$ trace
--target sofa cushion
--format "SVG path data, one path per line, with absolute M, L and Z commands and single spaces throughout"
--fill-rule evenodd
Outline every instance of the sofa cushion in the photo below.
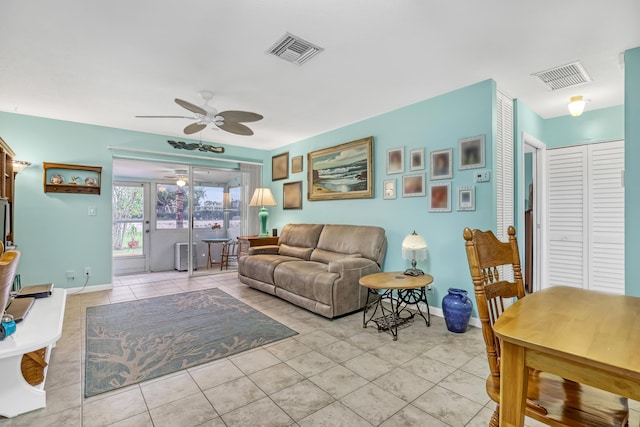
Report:
M 381 265 L 383 261 L 386 250 L 386 240 L 384 228 L 370 226 L 340 225 L 325 225 L 322 230 L 316 248 L 338 253 L 347 254 L 360 254 L 362 257 L 370 259 Z
M 274 284 L 273 274 L 274 270 L 279 264 L 291 261 L 300 261 L 300 258 L 271 254 L 257 254 L 259 255 L 244 256 L 239 263 L 238 269 L 239 274 L 253 279 L 259 281 L 270 284 Z
M 329 305 L 333 304 L 332 296 L 333 292 L 333 285 L 339 276 L 337 273 L 329 273 L 327 264 L 310 261 L 293 261 L 277 265 L 274 271 L 274 277 L 276 286 L 306 298 Z
M 312 261 L 321 262 L 327 264 L 331 262 L 340 260 L 346 258 L 356 258 L 362 256 L 359 254 L 355 254 L 347 255 L 343 253 L 332 252 L 321 249 L 316 249 L 311 253 L 310 260 Z
M 318 239 L 324 226 L 323 224 L 288 224 L 283 227 L 279 241 L 280 245 L 285 244 L 290 246 L 306 248 L 315 248 L 317 245 Z
M 285 244 L 279 244 L 279 254 L 281 255 L 299 258 L 303 260 L 309 260 L 312 252 L 313 248 L 298 247 L 292 246 Z

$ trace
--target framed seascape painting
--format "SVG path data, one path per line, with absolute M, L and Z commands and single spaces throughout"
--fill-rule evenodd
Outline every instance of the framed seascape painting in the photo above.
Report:
M 302 209 L 302 181 L 295 182 L 283 183 L 283 209 Z
M 288 178 L 289 170 L 289 153 L 287 152 L 272 157 L 272 181 L 280 180 Z
M 485 166 L 485 136 L 482 135 L 471 137 L 458 140 L 459 152 L 458 170 L 468 169 L 481 168 Z
M 419 174 L 403 175 L 403 197 L 414 197 L 425 196 L 425 173 L 417 173 Z
M 424 161 L 424 148 L 420 148 L 418 149 L 414 149 L 410 151 L 410 171 L 422 170 L 425 168 Z
M 373 136 L 315 151 L 307 154 L 307 183 L 308 191 L 307 198 L 311 201 L 368 198 L 373 198 Z
M 430 152 L 430 180 L 449 179 L 453 177 L 452 156 L 453 148 L 442 150 Z
M 429 189 L 429 196 L 430 200 L 429 209 L 430 212 L 451 212 L 451 182 L 446 183 L 434 183 L 430 184 Z
M 404 147 L 395 148 L 387 150 L 387 159 L 386 170 L 387 174 L 396 174 L 404 172 Z

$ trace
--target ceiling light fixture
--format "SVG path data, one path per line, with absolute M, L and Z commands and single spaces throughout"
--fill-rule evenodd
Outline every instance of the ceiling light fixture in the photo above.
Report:
M 586 103 L 586 102 L 583 98 L 583 96 L 574 96 L 570 98 L 570 102 L 568 105 L 568 109 L 571 115 L 575 117 L 579 116 L 583 113 Z
M 178 178 L 176 182 L 176 185 L 179 187 L 184 187 L 186 184 L 186 177 L 182 176 L 178 176 Z

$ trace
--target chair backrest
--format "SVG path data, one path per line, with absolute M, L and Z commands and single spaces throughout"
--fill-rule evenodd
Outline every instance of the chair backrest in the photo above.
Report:
M 223 255 L 230 256 L 236 256 L 237 254 L 238 242 L 237 240 L 232 240 L 225 242 L 223 245 Z
M 20 251 L 11 250 L 3 253 L 0 257 L 0 316 L 4 314 L 4 311 L 8 303 L 9 297 L 13 284 L 16 270 L 20 256 Z
M 515 298 L 523 298 L 525 294 L 515 228 L 511 226 L 508 229 L 508 242 L 500 242 L 491 231 L 472 230 L 465 227 L 463 234 L 465 241 L 466 252 L 475 294 L 478 312 L 481 322 L 491 374 L 498 378 L 500 374 L 500 343 L 493 331 L 493 325 L 498 318 L 505 309 L 505 300 L 511 300 Z M 508 281 L 501 278 L 511 268 L 513 272 L 513 281 Z

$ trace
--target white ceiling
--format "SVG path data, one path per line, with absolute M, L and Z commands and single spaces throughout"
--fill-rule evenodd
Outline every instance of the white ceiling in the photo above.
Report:
M 199 91 L 207 89 L 216 93 L 212 104 L 219 110 L 236 109 L 258 112 L 266 118 L 250 125 L 256 134 L 249 138 L 209 129 L 193 136 L 211 142 L 265 149 L 272 149 L 493 77 L 504 92 L 521 100 L 544 118 L 566 115 L 569 97 L 580 94 L 589 99 L 588 110 L 623 104 L 623 73 L 619 55 L 626 49 L 640 46 L 640 1 L 548 0 L 529 1 L 491 0 L 461 2 L 424 0 L 180 0 L 117 0 L 107 1 L 65 0 L 24 0 L 0 2 L 0 110 L 24 114 L 161 134 L 185 138 L 182 130 L 190 121 L 183 119 L 139 119 L 134 115 L 190 115 L 172 101 L 177 97 L 200 105 Z M 530 74 L 580 60 L 594 81 L 577 88 L 549 92 Z M 326 49 L 301 67 L 264 53 L 287 31 Z

